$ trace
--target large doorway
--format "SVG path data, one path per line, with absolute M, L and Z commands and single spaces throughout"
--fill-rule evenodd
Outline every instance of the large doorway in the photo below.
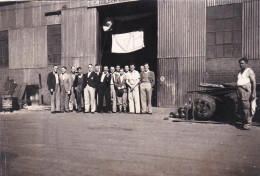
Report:
M 136 67 L 136 70 L 140 71 L 140 66 L 145 63 L 149 63 L 151 70 L 157 73 L 157 1 L 141 1 L 110 5 L 98 7 L 99 16 L 100 32 L 100 47 L 101 65 L 114 66 L 118 64 L 123 67 L 125 65 L 129 65 L 130 63 L 134 63 Z M 144 48 L 140 49 L 133 52 L 125 53 L 112 53 L 112 35 L 119 34 L 130 33 L 128 32 L 143 31 L 143 36 Z M 102 28 L 103 22 L 108 18 L 113 20 L 113 26 L 111 31 L 105 32 Z M 153 92 L 153 105 L 156 106 L 156 87 Z

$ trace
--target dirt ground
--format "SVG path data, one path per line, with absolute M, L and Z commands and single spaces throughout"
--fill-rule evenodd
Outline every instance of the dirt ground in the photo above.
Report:
M 160 113 L 156 112 L 152 115 L 108 114 L 79 114 L 74 112 L 67 114 L 52 114 L 47 111 L 21 111 L 12 113 L 0 113 L 0 126 L 1 166 L 0 175 L 7 176 L 84 176 L 92 175 L 95 176 L 145 176 L 166 176 L 196 175 L 201 176 L 206 175 L 210 176 L 217 175 L 260 175 L 260 126 L 256 125 L 252 127 L 250 131 L 241 130 L 232 125 L 224 124 L 179 122 L 173 122 L 170 120 L 162 120 L 169 112 Z

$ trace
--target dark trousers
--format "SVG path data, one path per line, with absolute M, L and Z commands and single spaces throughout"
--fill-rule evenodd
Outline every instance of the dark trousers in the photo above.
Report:
M 98 98 L 99 102 L 98 107 L 98 111 L 111 111 L 111 99 L 110 90 L 111 89 L 107 88 L 100 86 L 98 89 Z M 103 100 L 105 96 L 106 106 L 106 107 L 104 110 L 103 104 Z
M 77 110 L 82 110 L 82 97 L 84 97 L 83 93 L 83 89 L 82 85 L 78 85 L 76 91 L 76 96 L 77 106 Z

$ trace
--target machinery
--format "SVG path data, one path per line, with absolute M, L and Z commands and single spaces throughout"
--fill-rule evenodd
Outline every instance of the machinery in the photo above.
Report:
M 187 93 L 195 94 L 197 98 L 195 98 L 191 104 L 190 111 L 190 117 L 195 120 L 229 120 L 227 121 L 233 120 L 237 120 L 237 104 L 238 97 L 236 84 L 221 84 L 223 85 L 214 84 L 202 83 L 198 86 L 203 88 L 203 90 L 195 91 L 190 91 Z M 189 113 L 187 110 L 187 114 Z

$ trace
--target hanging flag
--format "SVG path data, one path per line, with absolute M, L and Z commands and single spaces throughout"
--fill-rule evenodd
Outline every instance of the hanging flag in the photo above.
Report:
M 120 34 L 113 34 L 112 37 L 112 53 L 129 53 L 135 51 L 136 51 L 145 47 L 144 44 L 144 32 L 142 31 L 134 31 L 136 32 L 132 32 Z

